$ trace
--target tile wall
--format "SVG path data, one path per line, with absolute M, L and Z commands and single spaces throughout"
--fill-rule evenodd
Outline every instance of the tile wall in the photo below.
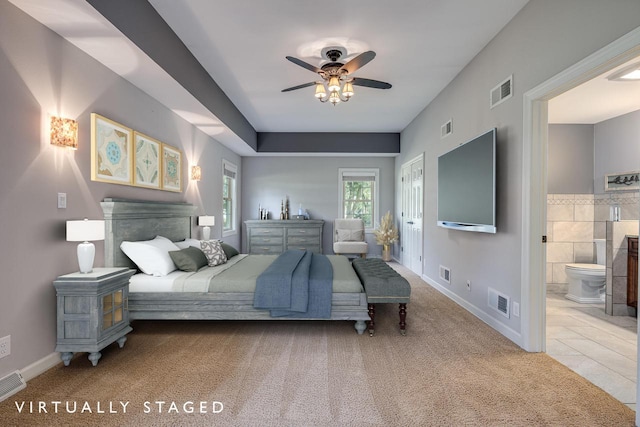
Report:
M 602 194 L 547 194 L 547 292 L 566 294 L 568 288 L 565 267 L 566 263 L 595 263 L 595 247 L 592 240 L 598 238 L 607 239 L 607 222 L 611 219 L 610 214 L 612 206 L 619 205 L 621 213 L 621 221 L 640 220 L 640 194 L 636 191 L 630 192 L 614 192 Z M 614 288 L 613 285 L 607 287 L 608 297 L 612 296 L 610 306 L 612 314 L 614 301 L 619 301 L 621 297 L 615 292 L 616 297 L 614 300 Z M 626 303 L 626 287 L 624 299 Z M 624 247 L 626 252 L 626 238 Z
M 627 305 L 627 255 L 628 257 L 627 235 L 638 235 L 639 224 L 639 220 L 624 220 L 615 222 L 607 221 L 606 224 L 607 253 L 606 272 L 606 298 L 605 313 L 616 316 L 636 316 L 636 309 Z
M 568 289 L 565 267 L 566 263 L 593 263 L 595 259 L 595 250 L 593 242 L 594 236 L 594 194 L 548 194 L 547 199 L 547 292 L 566 294 Z

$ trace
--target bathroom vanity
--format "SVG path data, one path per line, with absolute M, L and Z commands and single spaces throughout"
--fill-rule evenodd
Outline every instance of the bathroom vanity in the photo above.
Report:
M 637 308 L 638 290 L 638 237 L 627 236 L 628 248 L 627 271 L 627 305 L 632 307 Z

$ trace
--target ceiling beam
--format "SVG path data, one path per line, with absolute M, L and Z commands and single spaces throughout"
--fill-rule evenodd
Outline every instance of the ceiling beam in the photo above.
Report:
M 181 85 L 226 126 L 253 149 L 257 151 L 257 132 L 249 122 L 222 90 L 148 1 L 133 0 L 85 0 L 92 6 Z

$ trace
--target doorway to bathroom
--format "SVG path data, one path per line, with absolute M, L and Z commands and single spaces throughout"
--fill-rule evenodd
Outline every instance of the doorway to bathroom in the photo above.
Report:
M 523 168 L 522 201 L 523 210 L 522 221 L 522 238 L 521 311 L 523 319 L 521 331 L 523 349 L 530 351 L 546 351 L 546 272 L 547 198 L 548 101 L 561 94 L 623 64 L 640 55 L 640 27 L 632 31 L 523 94 Z M 640 416 L 636 411 L 636 423 L 640 425 Z M 636 384 L 639 379 L 636 373 Z
M 640 194 L 635 178 L 640 170 L 640 81 L 619 81 L 614 78 L 620 71 L 633 66 L 640 68 L 640 57 L 635 57 L 548 101 L 547 155 L 546 258 L 546 353 L 589 380 L 635 410 L 637 383 L 637 275 L 634 287 L 628 277 L 629 245 L 638 234 L 640 215 Z

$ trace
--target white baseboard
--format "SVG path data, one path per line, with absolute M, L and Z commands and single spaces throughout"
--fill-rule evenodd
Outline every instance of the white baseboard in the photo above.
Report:
M 519 346 L 522 347 L 522 335 L 495 318 L 489 315 L 482 310 L 459 296 L 446 287 L 440 284 L 426 275 L 422 274 L 422 279 L 437 290 L 480 319 L 494 329 Z
M 20 372 L 25 381 L 29 381 L 34 378 L 50 369 L 55 366 L 61 362 L 60 353 L 58 352 L 54 352 L 20 370 Z

